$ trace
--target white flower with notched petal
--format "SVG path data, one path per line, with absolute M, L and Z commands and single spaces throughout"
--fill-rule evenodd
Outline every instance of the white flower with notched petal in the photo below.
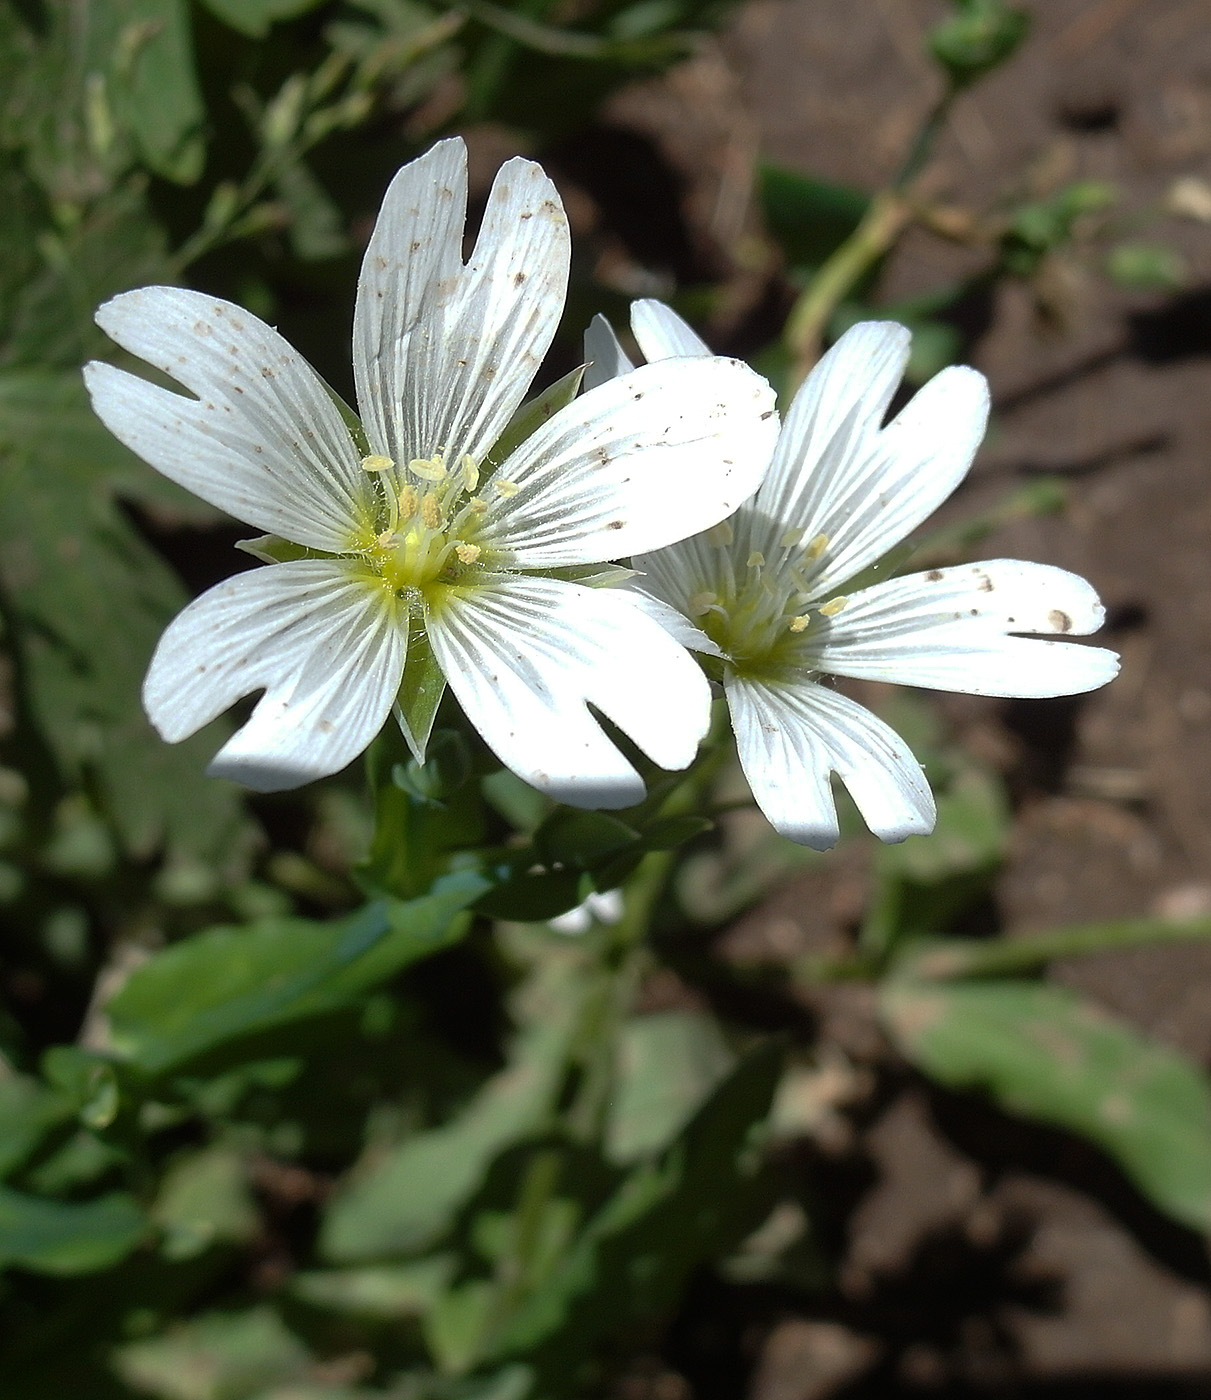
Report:
M 757 487 L 777 434 L 772 393 L 746 366 L 720 358 L 645 367 L 586 394 L 549 418 L 494 470 L 486 458 L 513 416 L 552 340 L 562 309 L 570 260 L 566 220 L 555 188 L 536 164 L 515 158 L 499 170 L 470 262 L 461 257 L 467 191 L 465 147 L 452 138 L 398 172 L 388 191 L 362 267 L 355 312 L 353 361 L 363 440 L 317 375 L 276 332 L 239 307 L 187 290 L 157 286 L 120 295 L 99 309 L 97 321 L 116 341 L 189 389 L 189 398 L 100 362 L 85 368 L 95 409 L 114 434 L 158 470 L 234 516 L 282 538 L 251 543 L 270 566 L 239 574 L 199 597 L 166 629 L 143 687 L 147 713 L 167 741 L 182 740 L 246 694 L 265 690 L 250 719 L 217 755 L 210 771 L 266 792 L 291 787 L 341 769 L 373 739 L 393 705 L 419 757 L 445 681 L 500 759 L 535 786 L 576 806 L 626 806 L 642 798 L 643 783 L 587 710 L 591 703 L 666 769 L 686 766 L 708 724 L 709 691 L 694 662 L 625 594 L 548 575 L 665 545 L 725 517 Z
M 1059 568 L 1009 559 L 931 570 L 864 586 L 861 576 L 940 505 L 962 481 L 984 432 L 988 405 L 986 382 L 970 367 L 949 367 L 929 382 L 887 427 L 881 424 L 908 361 L 910 334 L 896 323 L 863 323 L 846 333 L 815 368 L 794 399 L 763 486 L 730 520 L 677 544 L 634 559 L 637 582 L 653 614 L 687 645 L 719 658 L 741 762 L 759 807 L 778 830 L 799 843 L 826 850 L 839 836 L 829 774 L 839 774 L 872 831 L 887 842 L 930 831 L 937 816 L 930 788 L 904 741 L 869 711 L 821 682 L 830 674 L 994 696 L 1044 697 L 1085 692 L 1110 680 L 1118 669 L 1114 652 L 1015 634 L 1086 634 L 1100 627 L 1104 611 L 1086 581 Z M 649 363 L 711 353 L 689 327 L 659 302 L 643 301 L 633 307 L 632 328 Z M 595 383 L 631 367 L 608 325 L 597 317 L 585 339 Z

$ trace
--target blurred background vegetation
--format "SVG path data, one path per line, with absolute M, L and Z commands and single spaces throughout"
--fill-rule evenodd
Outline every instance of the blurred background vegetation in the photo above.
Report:
M 1026 13 L 995 0 L 958 0 L 913 38 L 932 73 L 933 99 L 878 190 L 752 158 L 757 221 L 737 237 L 729 279 L 679 240 L 677 198 L 648 145 L 600 119 L 614 93 L 692 58 L 735 7 L 682 0 L 426 4 L 406 0 L 24 0 L 0 6 L 0 1144 L 0 1372 L 5 1396 L 193 1400 L 739 1395 L 752 1362 L 751 1329 L 837 1314 L 840 1207 L 864 1188 L 845 1133 L 909 1075 L 1080 1140 L 1163 1220 L 1196 1237 L 1211 1229 L 1211 1091 L 1198 1064 L 1042 974 L 1053 961 L 1103 949 L 1211 937 L 1207 911 L 1057 926 L 1007 940 L 989 919 L 990 893 L 1012 841 L 1012 796 L 995 764 L 958 745 L 938 713 L 913 694 L 879 698 L 880 712 L 909 738 L 940 796 L 937 834 L 876 852 L 843 946 L 745 962 L 720 951 L 751 909 L 796 872 L 830 869 L 868 839 L 851 813 L 842 851 L 821 858 L 775 838 L 755 815 L 725 743 L 686 780 L 654 774 L 645 806 L 611 817 L 553 809 L 450 727 L 423 771 L 387 733 L 361 766 L 298 795 L 258 800 L 202 775 L 225 723 L 171 748 L 143 720 L 138 689 L 157 634 L 188 597 L 248 562 L 230 549 L 241 531 L 127 454 L 90 414 L 78 366 L 113 350 L 91 321 L 96 304 L 126 287 L 177 281 L 233 299 L 275 325 L 350 398 L 349 329 L 357 267 L 382 191 L 395 168 L 448 131 L 469 135 L 474 202 L 503 156 L 521 149 L 546 163 L 565 192 L 577 242 L 566 325 L 539 387 L 578 364 L 580 331 L 597 310 L 623 326 L 631 296 L 660 294 L 790 391 L 829 340 L 872 311 L 914 329 L 913 385 L 967 352 L 992 292 L 1017 284 L 1040 325 L 1062 331 L 1072 269 L 1133 289 L 1179 290 L 1188 272 L 1159 217 L 1211 218 L 1211 187 L 1190 180 L 1155 207 L 1124 210 L 1112 181 L 1001 171 L 993 196 L 976 207 L 942 197 L 930 164 L 955 102 L 1028 43 Z M 971 558 L 996 528 L 1064 510 L 1067 483 L 1040 473 L 919 541 L 914 565 Z M 887 259 L 908 235 L 963 249 L 963 272 L 906 297 L 884 284 Z M 848 987 L 866 1006 L 873 1039 L 830 1042 L 809 1010 L 806 988 Z M 543 922 L 620 885 L 627 897 L 620 921 Z M 893 1360 L 922 1340 L 884 1326 Z

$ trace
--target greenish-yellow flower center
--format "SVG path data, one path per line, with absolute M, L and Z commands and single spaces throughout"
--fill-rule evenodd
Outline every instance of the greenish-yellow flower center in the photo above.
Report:
M 363 458 L 362 467 L 374 481 L 375 499 L 363 528 L 353 543 L 353 552 L 365 562 L 372 576 L 400 598 L 426 597 L 437 587 L 461 583 L 483 565 L 484 548 L 477 538 L 489 502 L 478 492 L 480 484 L 479 466 L 467 455 L 451 469 L 440 451 L 429 458 L 411 460 L 403 467 L 385 456 L 374 455 Z M 517 486 L 494 478 L 487 487 L 501 497 L 516 493 Z
M 803 546 L 803 531 L 788 531 L 781 537 L 776 555 L 769 559 L 759 550 L 743 555 L 734 548 L 733 526 L 727 520 L 707 534 L 718 564 L 713 574 L 716 586 L 692 595 L 688 607 L 693 620 L 714 641 L 737 672 L 752 677 L 773 675 L 785 667 L 802 670 L 807 635 L 844 608 L 848 598 L 839 595 L 821 603 L 809 573 L 828 548 L 828 538 L 820 534 Z

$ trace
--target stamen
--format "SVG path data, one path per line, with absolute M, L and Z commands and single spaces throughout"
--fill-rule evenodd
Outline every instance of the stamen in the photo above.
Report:
M 430 459 L 414 459 L 409 462 L 408 467 L 409 472 L 420 479 L 436 483 L 446 479 L 447 471 L 440 451 Z
M 791 632 L 798 634 L 806 630 L 810 624 L 810 618 L 807 614 L 791 618 L 788 625 Z
M 765 556 L 759 551 L 753 551 L 748 557 L 746 564 L 746 568 L 762 568 L 765 564 Z
M 494 479 L 493 484 L 499 495 L 505 498 L 510 498 L 518 494 L 520 488 L 516 483 L 503 479 Z
M 829 544 L 829 537 L 824 534 L 818 534 L 810 543 L 805 553 L 808 560 L 813 562 L 817 560 L 823 555 Z
M 361 459 L 361 466 L 364 471 L 372 474 L 376 474 L 388 471 L 394 467 L 394 461 L 389 457 L 377 454 L 370 454 Z
M 455 546 L 455 552 L 462 563 L 471 564 L 478 560 L 482 551 L 480 547 L 474 544 L 460 543 Z
M 440 504 L 436 496 L 431 493 L 427 493 L 420 502 L 420 515 L 423 525 L 429 530 L 438 530 L 443 522 L 443 515 Z
M 380 549 L 387 549 L 391 546 L 395 539 L 395 533 L 394 529 L 390 528 L 381 532 L 376 538 L 376 543 Z
M 709 590 L 692 594 L 688 601 L 690 615 L 694 617 L 705 616 L 717 602 L 717 595 Z
M 724 548 L 731 545 L 734 539 L 734 532 L 730 520 L 724 520 L 712 527 L 706 532 L 708 541 L 717 547 Z
M 407 518 L 415 515 L 419 503 L 419 499 L 416 491 L 410 484 L 406 484 L 400 491 L 398 500 L 400 513 Z
M 845 608 L 849 600 L 848 596 L 843 595 L 839 595 L 820 606 L 818 610 L 823 616 L 830 617 L 837 615 Z
M 801 529 L 791 529 L 784 533 L 780 541 L 781 548 L 788 550 L 793 548 L 798 545 L 801 541 L 805 532 Z
M 468 454 L 464 454 L 461 465 L 465 491 L 472 492 L 476 490 L 479 480 L 479 469 L 473 458 Z

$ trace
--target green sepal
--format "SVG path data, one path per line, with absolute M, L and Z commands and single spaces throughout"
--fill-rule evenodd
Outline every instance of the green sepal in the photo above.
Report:
M 582 365 L 569 373 L 517 410 L 497 441 L 487 454 L 484 464 L 485 472 L 494 471 L 527 439 L 551 417 L 572 402 L 580 388 L 586 365 Z
M 422 618 L 414 614 L 409 621 L 409 633 L 404 671 L 393 712 L 410 750 L 417 763 L 423 765 L 435 718 L 446 688 L 445 678 L 434 656 Z
M 321 384 L 339 413 L 358 451 L 362 457 L 370 455 L 371 451 L 362 422 L 356 413 L 336 390 L 321 378 Z
M 267 564 L 290 562 L 303 559 L 329 559 L 337 556 L 292 542 L 281 537 L 269 534 L 236 542 L 236 548 Z

